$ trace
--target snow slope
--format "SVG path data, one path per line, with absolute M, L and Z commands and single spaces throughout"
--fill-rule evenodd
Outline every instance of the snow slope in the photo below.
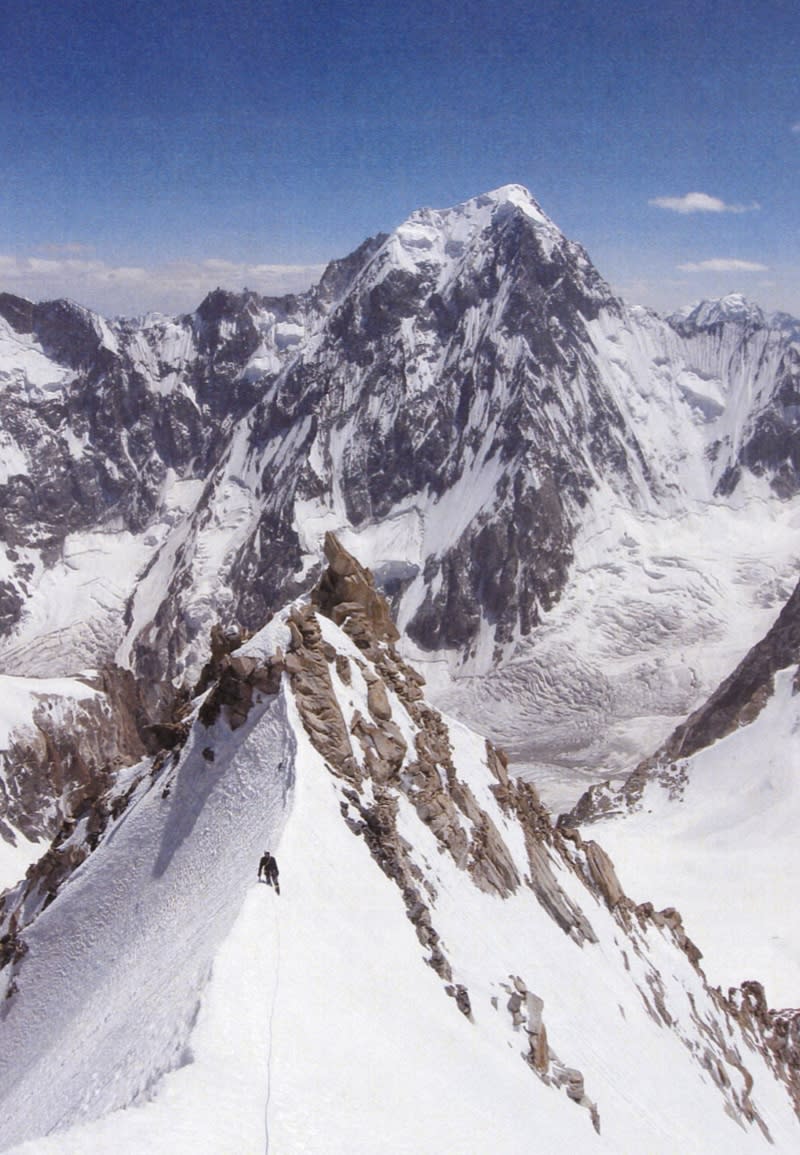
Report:
M 162 1075 L 190 1061 L 187 1044 L 213 960 L 236 920 L 264 840 L 278 837 L 285 816 L 293 766 L 292 731 L 284 724 L 282 700 L 273 700 L 255 713 L 225 758 L 226 732 L 203 731 L 202 740 L 218 746 L 225 773 L 203 759 L 199 733 L 188 743 L 179 766 L 164 769 L 156 782 L 146 773 L 128 810 L 103 841 L 101 853 L 89 857 L 26 932 L 28 950 L 2 1028 L 3 1119 L 0 1128 L 3 1145 L 79 1122 L 147 1098 Z
M 22 933 L 27 945 L 0 1023 L 0 1149 L 28 1155 L 164 1152 L 383 1155 L 531 1151 L 691 1153 L 760 1151 L 797 1149 L 798 1123 L 786 1093 L 737 1019 L 707 987 L 670 926 L 602 898 L 589 849 L 560 841 L 526 792 L 495 777 L 484 740 L 454 723 L 448 727 L 419 700 L 393 651 L 298 605 L 237 651 L 235 666 L 196 703 L 186 744 L 160 766 L 131 771 L 132 799 L 93 853 Z M 235 729 L 230 709 L 255 663 L 286 662 L 278 693 L 253 693 L 251 711 Z M 278 850 L 281 897 L 253 882 L 263 844 Z M 317 687 L 327 685 L 349 730 L 371 737 L 338 748 L 332 699 L 316 700 Z M 418 790 L 421 750 L 436 750 L 435 789 Z M 381 750 L 398 752 L 398 733 L 407 751 L 387 781 Z M 436 801 L 452 816 L 447 843 L 429 807 Z M 528 827 L 507 806 L 534 806 Z M 399 883 L 408 865 L 418 897 Z M 207 710 L 226 685 L 219 716 Z M 524 1059 L 538 1039 L 537 1069 Z
M 728 987 L 754 977 L 763 983 L 771 1006 L 794 1007 L 800 1003 L 800 924 L 796 912 L 796 882 L 800 872 L 800 847 L 797 836 L 800 819 L 800 697 L 793 688 L 794 668 L 778 674 L 774 694 L 755 720 L 681 762 L 664 785 L 655 778 L 648 781 L 635 811 L 600 822 L 595 829 L 616 863 L 622 883 L 634 894 L 646 894 L 657 904 L 674 904 L 682 910 L 689 933 L 702 937 L 705 970 L 710 980 Z

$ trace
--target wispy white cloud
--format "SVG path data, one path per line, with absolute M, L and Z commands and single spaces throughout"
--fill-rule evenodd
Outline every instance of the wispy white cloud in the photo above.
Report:
M 796 121 L 798 122 L 793 123 L 790 130 L 793 134 L 800 134 L 800 121 Z
M 756 201 L 749 205 L 729 204 L 719 198 L 700 192 L 691 192 L 681 197 L 660 197 L 651 199 L 647 202 L 652 206 L 675 212 L 684 215 L 699 213 L 727 213 L 740 214 L 759 210 L 760 206 Z
M 68 254 L 92 252 L 88 246 L 43 246 L 41 251 L 52 255 L 45 256 L 0 254 L 0 289 L 38 299 L 68 297 L 106 313 L 136 313 L 153 309 L 168 312 L 193 310 L 207 292 L 217 287 L 239 290 L 245 287 L 266 295 L 275 295 L 303 291 L 318 280 L 325 265 L 249 264 L 214 258 L 193 262 L 175 262 L 154 266 L 112 265 L 100 259 Z
M 678 265 L 678 269 L 687 272 L 768 272 L 768 265 L 739 259 L 717 258 L 696 262 L 690 262 Z

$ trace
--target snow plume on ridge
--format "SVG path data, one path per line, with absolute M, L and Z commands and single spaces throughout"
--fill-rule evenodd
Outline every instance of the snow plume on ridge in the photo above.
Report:
M 1 1144 L 23 1143 L 18 1155 L 118 1152 L 312 1151 L 335 1155 L 391 1155 L 437 1150 L 466 1155 L 482 1149 L 517 1155 L 523 1142 L 534 1151 L 748 1152 L 796 1145 L 798 1123 L 750 993 L 729 1001 L 708 988 L 677 912 L 636 905 L 622 893 L 610 861 L 598 845 L 555 829 L 531 786 L 510 779 L 503 755 L 426 704 L 422 680 L 399 656 L 396 629 L 367 572 L 329 536 L 328 566 L 309 603 L 295 603 L 233 653 L 219 638 L 190 713 L 175 725 L 173 748 L 130 774 L 127 805 L 41 913 L 14 931 L 0 1027 Z M 263 844 L 276 851 L 281 869 L 281 897 L 253 881 Z M 39 883 L 31 877 L 26 902 L 31 917 Z

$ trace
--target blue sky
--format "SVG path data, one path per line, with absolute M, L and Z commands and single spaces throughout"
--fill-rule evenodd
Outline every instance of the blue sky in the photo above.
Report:
M 524 183 L 565 232 L 585 245 L 602 274 L 628 297 L 661 309 L 739 289 L 766 306 L 800 313 L 800 227 L 797 214 L 800 147 L 800 16 L 795 2 L 668 0 L 659 5 L 631 3 L 409 1 L 396 5 L 319 2 L 130 0 L 115 5 L 97 0 L 6 0 L 0 59 L 0 288 L 40 298 L 65 293 L 106 312 L 193 308 L 216 283 L 280 291 L 307 283 L 328 259 L 346 254 L 371 233 L 392 228 L 418 206 L 444 207 L 508 182 Z

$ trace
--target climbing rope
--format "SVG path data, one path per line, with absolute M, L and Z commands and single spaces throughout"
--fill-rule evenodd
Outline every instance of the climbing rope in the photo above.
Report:
M 276 952 L 275 957 L 275 976 L 268 1022 L 268 1030 L 269 1038 L 267 1060 L 267 1085 L 265 1103 L 265 1155 L 269 1155 L 270 1147 L 269 1124 L 269 1112 L 272 1083 L 273 1025 L 280 978 L 280 959 L 281 955 L 280 934 L 280 925 L 277 902 L 273 902 Z

